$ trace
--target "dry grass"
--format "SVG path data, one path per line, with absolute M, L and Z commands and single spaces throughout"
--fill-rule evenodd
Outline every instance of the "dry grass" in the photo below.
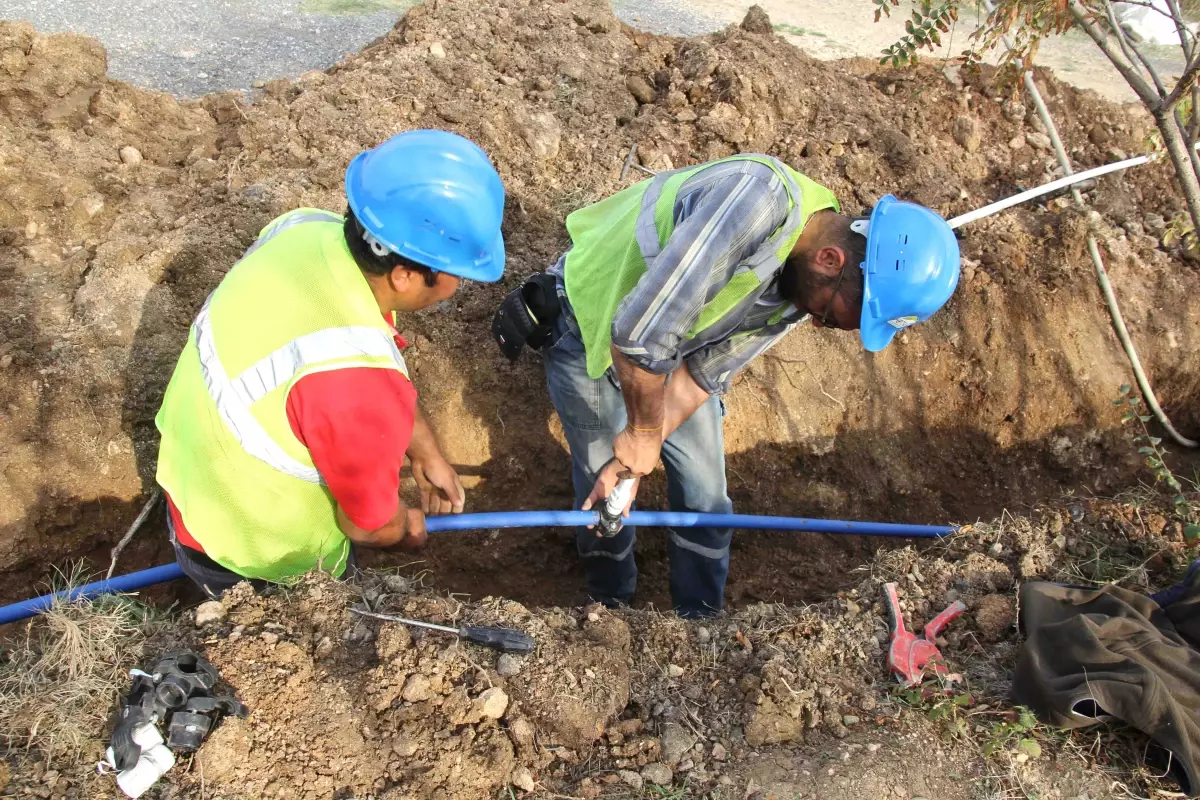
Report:
M 9 751 L 36 751 L 48 761 L 78 758 L 99 735 L 119 693 L 129 686 L 128 670 L 139 665 L 145 641 L 153 625 L 146 608 L 127 599 L 107 597 L 88 602 L 60 602 L 29 624 L 24 641 L 5 654 L 0 662 L 0 747 Z

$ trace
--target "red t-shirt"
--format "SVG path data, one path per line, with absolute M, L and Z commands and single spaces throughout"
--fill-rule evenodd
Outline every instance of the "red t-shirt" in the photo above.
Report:
M 375 530 L 390 521 L 399 507 L 400 470 L 413 432 L 417 395 L 414 385 L 398 371 L 391 369 L 357 367 L 315 373 L 302 377 L 289 392 L 286 409 L 292 432 L 306 446 L 317 469 L 339 506 L 353 523 L 364 530 Z M 189 534 L 173 501 L 167 496 L 168 507 L 179 543 L 203 553 L 203 547 Z M 401 348 L 408 346 L 398 334 L 395 338 Z

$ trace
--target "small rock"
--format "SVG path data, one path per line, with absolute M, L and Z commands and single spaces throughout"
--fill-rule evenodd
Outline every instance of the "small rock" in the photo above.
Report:
M 684 669 L 676 664 L 669 664 L 667 670 L 670 677 L 677 678 L 684 676 Z
M 882 744 L 878 743 L 869 743 L 865 746 L 868 753 L 874 753 L 878 751 L 882 748 Z
M 969 153 L 974 153 L 981 147 L 982 139 L 978 122 L 974 117 L 966 116 L 958 116 L 952 125 L 952 133 L 954 140 Z
M 519 674 L 523 665 L 522 660 L 513 654 L 505 653 L 500 655 L 497 661 L 496 672 L 502 677 L 509 678 L 514 677 Z
M 594 623 L 600 621 L 600 615 L 596 612 L 589 612 L 587 616 L 588 621 Z
M 429 51 L 432 56 L 436 58 L 442 59 L 446 58 L 446 52 L 444 47 L 441 42 L 434 41 L 429 47 Z
M 708 643 L 711 639 L 711 631 L 706 627 L 701 626 L 697 628 L 696 637 L 699 643 L 703 644 Z
M 948 589 L 945 594 L 945 600 L 948 605 L 953 603 L 960 599 L 960 594 L 957 590 L 953 589 Z
M 135 147 L 127 145 L 119 149 L 119 158 L 124 164 L 132 165 L 140 163 L 143 159 L 141 152 Z
M 641 776 L 650 783 L 662 786 L 669 786 L 673 780 L 673 771 L 667 766 L 658 762 L 653 762 L 645 766 L 641 771 Z
M 618 776 L 622 782 L 634 789 L 635 791 L 639 791 L 643 788 L 644 782 L 643 777 L 636 772 L 629 770 L 619 770 Z
M 666 724 L 660 737 L 660 746 L 662 761 L 668 765 L 675 765 L 682 759 L 684 755 L 695 743 L 695 737 L 683 727 L 677 724 Z
M 828 149 L 828 155 L 835 158 L 845 156 L 845 148 L 843 144 L 835 143 Z
M 1002 544 L 996 541 L 989 549 L 989 553 L 993 556 L 999 556 L 1004 552 L 1004 548 Z
M 403 758 L 407 758 L 415 755 L 419 748 L 419 743 L 414 739 L 407 737 L 399 737 L 393 741 L 392 748 L 394 753 Z
M 278 643 L 280 637 L 279 634 L 269 631 L 265 631 L 260 634 L 260 639 L 268 645 L 274 645 Z
M 846 613 L 852 616 L 856 615 L 861 612 L 861 607 L 853 600 L 845 600 Z
M 712 747 L 711 756 L 712 760 L 724 762 L 728 755 L 726 748 L 722 744 L 718 743 Z
M 1023 133 L 1019 133 L 1008 142 L 1008 147 L 1014 150 L 1018 150 L 1025 146 L 1026 142 L 1026 137 Z
M 639 103 L 646 104 L 654 103 L 656 93 L 653 87 L 644 77 L 636 76 L 631 76 L 626 79 L 626 87 Z
M 421 674 L 414 674 L 409 677 L 406 682 L 401 693 L 401 697 L 406 701 L 412 703 L 424 701 L 430 699 L 432 693 L 429 679 L 425 676 Z
M 497 687 L 492 687 L 481 693 L 474 703 L 479 703 L 483 718 L 492 719 L 500 719 L 508 708 L 509 697 L 503 690 Z
M 845 715 L 842 719 L 843 724 L 847 726 L 847 727 L 857 725 L 860 721 L 859 717 L 852 715 Z
M 1047 134 L 1038 132 L 1033 132 L 1025 134 L 1025 140 L 1036 149 L 1043 151 L 1048 151 L 1052 149 L 1052 141 Z
M 196 608 L 195 615 L 195 623 L 197 627 L 203 627 L 209 624 L 219 622 L 226 617 L 226 610 L 220 601 L 213 600 L 201 604 Z
M 695 765 L 694 760 L 689 758 L 682 761 L 676 766 L 676 771 L 681 772 L 691 771 Z
M 1015 622 L 1015 613 L 1014 604 L 1011 598 L 998 594 L 991 594 L 983 597 L 976 603 L 974 611 L 975 622 L 981 637 L 986 642 L 996 642 L 1005 635 Z
M 535 788 L 535 782 L 529 770 L 524 767 L 519 767 L 512 772 L 511 779 L 512 785 L 525 792 L 533 792 Z
M 29 239 L 33 239 L 37 237 L 38 233 L 38 224 L 31 220 L 25 227 L 25 236 Z

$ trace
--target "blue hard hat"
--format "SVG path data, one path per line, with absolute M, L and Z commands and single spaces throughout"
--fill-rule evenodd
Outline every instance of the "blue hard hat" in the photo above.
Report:
M 945 220 L 931 209 L 886 195 L 875 206 L 866 226 L 867 246 L 866 260 L 863 266 L 864 284 L 860 334 L 863 345 L 868 351 L 877 352 L 886 347 L 900 330 L 926 320 L 946 303 L 956 288 L 960 274 L 960 252 L 955 235 Z M 859 223 L 855 223 L 854 230 L 863 231 Z
M 493 283 L 503 275 L 505 256 L 501 227 L 505 194 L 500 177 L 483 150 L 469 140 L 447 131 L 415 130 L 394 135 L 382 144 L 355 157 L 346 169 L 345 188 L 349 205 L 368 235 L 376 241 L 370 244 L 378 252 L 389 250 L 428 268 L 469 279 Z

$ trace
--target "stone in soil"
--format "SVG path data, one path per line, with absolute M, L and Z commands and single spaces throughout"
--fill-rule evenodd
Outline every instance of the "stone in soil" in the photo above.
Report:
M 672 783 L 673 777 L 673 773 L 670 767 L 658 762 L 652 762 L 641 769 L 641 776 L 647 782 L 661 786 L 668 786 Z
M 197 627 L 202 627 L 219 622 L 225 618 L 226 614 L 226 610 L 221 602 L 214 600 L 203 603 L 196 608 L 195 615 L 195 623 Z
M 696 741 L 695 736 L 681 725 L 670 723 L 665 726 L 660 738 L 660 748 L 662 760 L 666 765 L 675 765 L 681 760 L 686 752 L 692 748 Z

